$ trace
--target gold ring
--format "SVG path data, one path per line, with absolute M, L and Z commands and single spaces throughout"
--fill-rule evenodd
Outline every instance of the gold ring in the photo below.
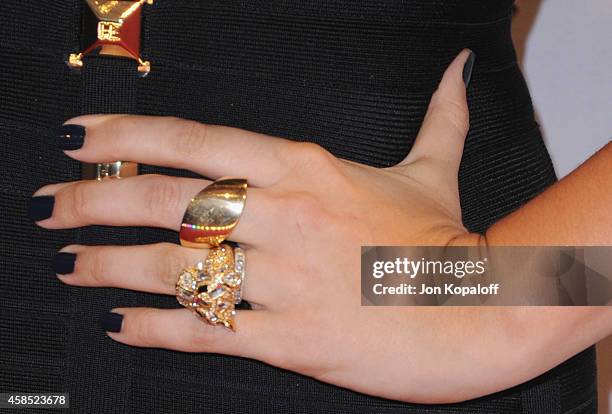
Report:
M 227 239 L 237 224 L 245 206 L 247 190 L 247 181 L 243 179 L 220 179 L 211 184 L 198 193 L 190 202 L 184 214 L 179 235 L 181 244 L 186 247 L 205 248 L 218 246 Z
M 177 300 L 183 306 L 189 309 L 207 323 L 213 325 L 223 325 L 231 330 L 235 330 L 235 305 L 240 292 L 243 280 L 243 272 L 236 272 L 236 268 L 233 248 L 226 243 L 210 249 L 204 262 L 199 262 L 194 266 L 189 266 L 181 270 L 175 288 Z

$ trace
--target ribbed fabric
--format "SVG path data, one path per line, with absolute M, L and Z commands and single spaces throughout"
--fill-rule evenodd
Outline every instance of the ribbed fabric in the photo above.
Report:
M 138 306 L 136 298 L 127 291 L 119 289 L 85 289 L 73 288 L 70 304 L 71 328 L 68 334 L 67 345 L 69 352 L 69 360 L 63 376 L 65 389 L 72 395 L 82 395 L 88 397 L 79 400 L 75 407 L 80 412 L 88 413 L 129 412 L 130 403 L 129 398 L 131 383 L 130 379 L 132 355 L 134 350 L 110 341 L 99 325 L 99 316 L 118 306 Z M 135 61 L 128 59 L 109 59 L 101 57 L 89 57 L 84 60 L 84 68 L 81 74 L 81 114 L 106 113 L 132 113 L 135 109 L 136 82 L 139 78 Z M 76 230 L 74 243 L 81 244 L 128 245 L 139 244 L 139 231 L 134 228 L 111 228 L 100 226 L 90 226 Z M 122 378 L 109 381 L 100 389 L 99 372 L 104 372 L 107 378 Z M 85 303 L 88 311 L 82 311 Z M 109 204 L 118 200 L 108 200 Z
M 416 0 L 355 2 L 346 0 L 264 1 L 159 0 L 144 9 L 143 54 L 152 64 L 152 73 L 146 78 L 135 77 L 135 63 L 125 59 L 88 57 L 83 73 L 72 73 L 63 63 L 69 53 L 79 51 L 83 1 L 33 2 L 6 0 L 0 3 L 0 136 L 3 146 L 0 173 L 0 254 L 0 301 L 4 310 L 0 316 L 0 391 L 50 391 L 71 393 L 72 413 L 226 412 L 320 413 L 592 413 L 596 411 L 594 349 L 590 348 L 538 378 L 512 389 L 463 404 L 422 406 L 369 397 L 254 361 L 226 356 L 131 348 L 109 340 L 96 324 L 100 314 L 116 306 L 176 307 L 175 298 L 114 289 L 72 288 L 58 282 L 49 266 L 54 253 L 65 244 L 131 244 L 178 240 L 175 232 L 156 229 L 97 227 L 60 231 L 41 230 L 27 220 L 25 212 L 30 195 L 43 184 L 80 179 L 80 165 L 55 148 L 53 131 L 68 118 L 82 113 L 117 112 L 178 116 L 203 122 L 230 125 L 277 136 L 317 142 L 340 157 L 376 166 L 389 166 L 401 160 L 411 148 L 431 95 L 447 65 L 463 47 L 472 48 L 478 56 L 469 92 L 471 125 L 459 178 L 464 221 L 469 230 L 481 231 L 552 184 L 556 178 L 534 117 L 527 89 L 517 65 L 510 37 L 510 0 Z M 140 172 L 193 176 L 191 172 L 143 165 Z

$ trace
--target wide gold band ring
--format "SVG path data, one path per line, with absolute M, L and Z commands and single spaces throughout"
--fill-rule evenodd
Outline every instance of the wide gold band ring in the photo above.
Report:
M 223 244 L 217 247 L 211 248 L 204 262 L 200 262 L 193 266 L 187 267 L 181 270 L 176 285 L 176 296 L 179 303 L 193 312 L 205 322 L 212 325 L 223 325 L 231 330 L 235 330 L 235 304 L 240 302 L 244 273 L 244 266 L 237 272 L 233 248 L 227 244 Z
M 247 190 L 247 181 L 243 179 L 220 179 L 206 187 L 192 199 L 185 212 L 182 222 L 179 236 L 181 244 L 186 247 L 205 248 L 217 246 L 227 239 L 237 224 L 245 206 Z

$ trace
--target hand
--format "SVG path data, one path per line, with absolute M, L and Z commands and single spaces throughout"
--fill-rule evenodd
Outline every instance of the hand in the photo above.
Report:
M 460 365 L 473 364 L 483 353 L 466 350 L 461 359 L 449 351 L 458 329 L 440 324 L 440 313 L 409 308 L 360 307 L 360 245 L 439 245 L 480 243 L 480 236 L 471 234 L 462 226 L 457 176 L 469 120 L 462 72 L 469 53 L 465 50 L 449 66 L 432 101 L 413 149 L 402 163 L 382 170 L 335 158 L 321 147 L 310 143 L 299 143 L 227 127 L 208 125 L 174 118 L 115 115 L 80 116 L 67 122 L 86 126 L 87 135 L 83 147 L 65 154 L 83 162 L 107 162 L 125 160 L 191 170 L 212 179 L 228 176 L 247 178 L 250 185 L 244 214 L 230 239 L 247 249 L 247 273 L 244 296 L 256 309 L 237 311 L 237 332 L 204 324 L 185 309 L 167 310 L 139 308 L 114 309 L 123 319 L 120 332 L 108 332 L 111 339 L 135 346 L 166 348 L 190 352 L 216 352 L 252 358 L 365 393 L 403 400 L 426 401 L 475 396 L 473 380 L 454 375 Z M 152 226 L 178 230 L 189 200 L 211 181 L 154 175 L 145 175 L 126 179 L 55 184 L 41 188 L 34 196 L 51 195 L 56 199 L 52 216 L 37 223 L 51 230 L 89 225 Z M 172 295 L 179 270 L 200 260 L 207 252 L 165 243 L 141 246 L 66 246 L 63 251 L 78 254 L 73 274 L 59 276 L 64 283 L 79 286 L 107 286 Z M 492 335 L 500 330 L 497 318 L 485 318 Z M 508 384 L 491 383 L 485 391 L 493 391 Z M 461 329 L 471 329 L 469 320 Z

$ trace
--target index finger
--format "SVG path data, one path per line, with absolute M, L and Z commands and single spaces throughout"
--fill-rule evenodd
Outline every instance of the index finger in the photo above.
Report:
M 278 157 L 279 149 L 292 141 L 229 127 L 205 124 L 180 118 L 115 114 L 116 115 L 85 115 L 68 120 L 59 133 L 60 146 L 67 150 L 66 154 L 80 161 L 92 163 L 111 162 L 121 160 L 182 169 L 187 169 L 212 179 L 228 176 L 246 178 L 252 184 L 258 186 L 270 186 L 284 176 L 284 168 Z M 75 142 L 75 130 L 82 136 Z M 82 143 L 79 149 L 73 150 Z

